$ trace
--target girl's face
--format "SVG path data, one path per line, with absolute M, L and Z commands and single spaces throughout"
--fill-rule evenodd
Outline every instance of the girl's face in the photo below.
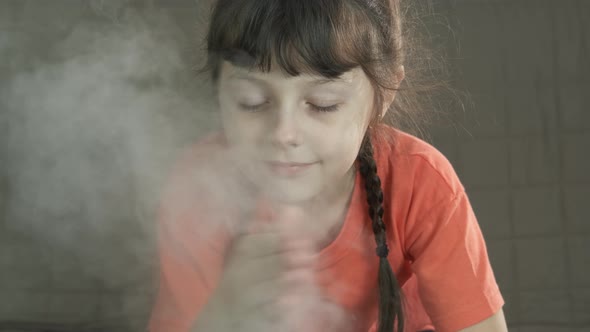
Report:
M 228 62 L 224 62 L 220 71 L 218 96 L 224 130 L 230 146 L 246 153 L 253 165 L 254 176 L 272 197 L 284 202 L 303 203 L 325 195 L 333 195 L 347 187 L 354 179 L 353 166 L 372 113 L 374 92 L 369 80 L 360 68 L 346 73 L 339 79 L 329 80 L 320 76 L 301 75 L 296 77 L 287 76 L 278 70 L 267 73 L 249 70 L 234 66 Z

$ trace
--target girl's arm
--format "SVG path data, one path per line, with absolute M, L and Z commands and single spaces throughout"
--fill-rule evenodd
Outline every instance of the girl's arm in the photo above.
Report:
M 159 231 L 159 242 L 160 272 L 159 289 L 151 315 L 148 330 L 152 332 L 188 332 L 194 321 L 212 293 L 219 278 L 222 269 L 224 248 L 229 241 L 226 235 L 220 232 L 206 236 L 181 219 L 163 221 Z
M 468 199 L 464 191 L 459 191 L 448 195 L 412 222 L 406 230 L 406 237 L 408 252 L 413 259 L 412 267 L 418 279 L 420 296 L 428 313 L 434 324 L 436 331 L 443 332 L 470 331 L 506 331 L 506 324 L 501 310 L 504 302 L 495 279 L 489 260 L 484 239 Z
M 187 154 L 172 173 L 162 195 L 158 216 L 157 228 L 159 267 L 159 287 L 150 319 L 148 331 L 153 332 L 188 331 L 214 289 L 221 273 L 225 251 L 230 241 L 229 233 L 210 217 L 208 196 L 201 186 L 195 184 L 194 170 L 201 164 L 195 162 L 194 154 Z
M 490 317 L 481 322 L 467 328 L 460 330 L 462 332 L 507 332 L 508 330 L 505 319 L 504 314 L 502 308 L 491 317 Z

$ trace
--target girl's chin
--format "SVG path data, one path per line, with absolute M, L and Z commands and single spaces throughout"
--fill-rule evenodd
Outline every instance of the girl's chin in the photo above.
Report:
M 296 205 L 305 203 L 310 201 L 318 194 L 319 188 L 315 188 L 317 185 L 310 184 L 303 181 L 286 183 L 279 181 L 283 183 L 267 184 L 263 190 L 265 195 L 272 201 L 276 202 L 278 204 L 291 204 Z

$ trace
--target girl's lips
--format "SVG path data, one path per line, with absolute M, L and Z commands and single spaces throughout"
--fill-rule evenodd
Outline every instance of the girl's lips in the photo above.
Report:
M 266 163 L 272 172 L 278 175 L 283 176 L 295 176 L 299 175 L 307 170 L 317 162 L 309 163 L 285 162 L 275 161 L 271 161 Z

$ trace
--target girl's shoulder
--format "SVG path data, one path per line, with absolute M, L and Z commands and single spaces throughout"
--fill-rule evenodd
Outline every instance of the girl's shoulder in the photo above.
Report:
M 191 144 L 180 149 L 180 155 L 176 160 L 176 164 L 174 165 L 178 171 L 193 167 L 205 161 L 213 155 L 215 155 L 222 151 L 226 145 L 226 142 L 221 132 L 213 132 L 205 135 L 196 140 L 189 143 Z
M 250 197 L 242 193 L 244 189 L 234 180 L 237 176 L 235 170 L 235 164 L 226 152 L 227 145 L 223 135 L 219 132 L 215 132 L 199 139 L 188 146 L 181 148 L 175 162 L 171 165 L 162 193 L 160 211 L 176 214 L 180 213 L 227 219 L 229 215 L 235 212 L 230 203 L 246 201 L 243 197 Z
M 412 189 L 410 193 L 422 187 L 434 189 L 442 194 L 447 194 L 455 195 L 465 190 L 452 164 L 439 150 L 429 143 L 411 134 L 389 126 L 382 126 L 373 140 L 375 158 L 380 176 L 384 184 L 391 183 L 397 188 Z

